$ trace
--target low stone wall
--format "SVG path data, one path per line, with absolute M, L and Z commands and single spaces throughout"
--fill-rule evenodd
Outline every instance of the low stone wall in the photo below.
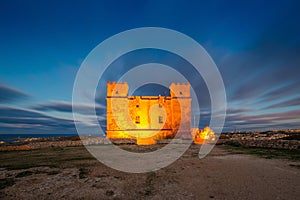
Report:
M 239 146 L 252 147 L 261 147 L 279 149 L 300 149 L 300 141 L 296 140 L 252 140 L 248 139 L 250 140 L 232 140 L 225 142 L 228 144 Z
M 19 151 L 26 150 L 30 150 L 30 149 L 29 145 L 16 145 L 12 146 L 0 146 L 0 151 Z
M 79 140 L 71 141 L 73 140 L 53 141 L 31 142 L 25 144 L 17 145 L 6 145 L 0 146 L 0 151 L 26 150 L 39 149 L 43 148 L 60 147 L 60 148 L 67 147 L 73 147 L 87 145 L 91 145 L 108 144 L 107 140 L 104 138 L 84 138 L 83 140 Z M 216 144 L 226 144 L 238 146 L 251 147 L 261 147 L 279 149 L 300 149 L 300 140 L 253 140 L 249 139 L 245 140 L 233 140 L 228 139 L 224 140 L 220 139 Z M 135 144 L 135 141 L 130 139 L 126 140 L 113 140 L 112 142 L 115 144 Z M 159 140 L 156 144 L 167 144 L 172 140 Z M 175 143 L 179 144 L 184 142 L 184 140 L 176 140 Z
M 83 140 L 76 140 L 74 141 L 70 140 L 56 141 L 52 141 L 34 142 L 30 142 L 25 144 L 11 145 L 6 145 L 0 146 L 0 151 L 4 151 L 23 150 L 29 150 L 45 148 L 58 147 L 62 147 L 60 148 L 66 147 L 70 147 L 83 146 L 83 142 L 86 145 L 90 145 L 105 144 L 106 142 L 107 141 L 103 138 L 87 138 Z
M 134 139 L 128 139 L 130 138 L 124 139 L 120 139 L 116 138 L 114 139 L 110 139 L 111 142 L 116 145 L 129 144 L 136 144 L 136 140 Z
M 45 142 L 36 142 L 30 143 L 28 144 L 31 150 L 32 149 L 37 149 L 53 147 L 59 147 L 76 146 L 82 146 L 82 142 L 79 140 L 77 141 L 61 141 Z

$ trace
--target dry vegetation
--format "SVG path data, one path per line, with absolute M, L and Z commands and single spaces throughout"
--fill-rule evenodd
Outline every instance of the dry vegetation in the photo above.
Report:
M 199 145 L 192 145 L 190 149 L 178 160 L 171 165 L 158 171 L 142 174 L 129 174 L 114 170 L 103 165 L 93 158 L 84 147 L 51 148 L 27 151 L 0 152 L 0 199 L 271 199 L 275 196 L 279 199 L 295 199 L 300 195 L 299 157 L 299 151 L 276 150 L 222 146 L 218 146 L 204 159 L 198 159 Z M 157 145 L 146 147 L 131 145 L 122 145 L 121 148 L 131 151 L 146 152 L 162 147 Z

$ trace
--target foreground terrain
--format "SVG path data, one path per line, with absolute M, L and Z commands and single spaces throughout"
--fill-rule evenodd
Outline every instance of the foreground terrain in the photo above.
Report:
M 82 147 L 51 148 L 27 151 L 20 151 L 0 152 L 0 199 L 298 199 L 300 195 L 300 173 L 299 150 L 284 150 L 255 149 L 225 146 L 216 146 L 210 154 L 202 160 L 198 158 L 199 145 L 192 145 L 190 149 L 178 160 L 171 165 L 158 171 L 142 174 L 130 174 L 114 170 L 102 164 L 96 160 Z M 132 145 L 125 145 L 121 148 L 133 151 L 148 151 L 147 147 L 143 147 Z M 150 148 L 160 148 L 156 146 Z

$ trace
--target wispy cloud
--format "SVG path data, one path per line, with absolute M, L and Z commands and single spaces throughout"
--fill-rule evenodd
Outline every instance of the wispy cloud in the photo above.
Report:
M 71 119 L 67 119 L 49 116 L 45 114 L 30 110 L 14 107 L 0 106 L 0 117 L 1 129 L 4 133 L 19 130 L 21 134 L 23 130 L 28 129 L 34 132 L 48 130 L 53 131 L 68 132 L 68 131 L 74 133 L 75 131 L 74 121 Z
M 0 84 L 0 103 L 4 103 L 11 102 L 26 98 L 28 97 L 28 95 L 21 91 L 10 87 L 6 85 L 2 84 Z
M 246 114 L 248 113 L 230 115 L 226 117 L 226 127 L 232 128 L 237 126 L 238 128 L 247 129 L 251 129 L 255 128 L 258 129 L 276 127 L 283 127 L 287 123 L 291 125 L 289 128 L 300 126 L 300 110 L 292 110 L 294 111 L 277 112 L 265 114 Z
M 261 100 L 257 101 L 257 103 L 265 103 L 275 101 L 277 101 L 283 98 L 288 97 L 295 95 L 297 95 L 299 92 L 300 85 L 300 81 L 289 81 L 289 82 L 284 84 L 284 85 L 278 87 L 265 93 Z
M 29 109 L 25 109 L 17 107 L 7 106 L 0 106 L 0 134 L 7 133 L 32 134 L 32 133 L 49 134 L 59 134 L 63 133 L 70 134 L 77 134 L 74 120 L 71 118 L 67 118 L 61 117 L 48 115 L 47 112 L 42 112 Z M 86 130 L 85 134 L 90 134 L 99 133 L 99 128 L 97 124 L 100 123 L 102 128 L 104 125 L 101 118 L 99 118 L 95 121 L 91 121 L 88 117 L 81 120 L 76 121 L 76 125 L 80 126 L 82 129 Z
M 288 100 L 278 103 L 274 104 L 271 105 L 266 107 L 265 109 L 281 108 L 289 107 L 294 106 L 300 106 L 300 97 L 296 97 L 298 98 L 295 98 Z
M 101 105 L 95 105 L 95 107 L 91 106 L 93 105 L 83 104 L 72 104 L 72 102 L 62 101 L 49 101 L 51 102 L 43 103 L 39 104 L 32 107 L 32 109 L 40 111 L 52 111 L 65 112 L 70 113 L 74 111 L 78 112 L 79 114 L 88 115 L 93 114 L 89 112 L 91 109 L 95 109 L 96 111 L 102 109 L 106 108 L 105 107 Z M 74 108 L 76 109 L 73 109 Z

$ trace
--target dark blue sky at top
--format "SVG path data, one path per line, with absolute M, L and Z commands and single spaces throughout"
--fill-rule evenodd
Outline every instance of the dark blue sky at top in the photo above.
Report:
M 257 130 L 281 128 L 300 128 L 300 13 L 300 3 L 296 1 L 155 1 L 13 1 L 0 1 L 0 133 L 75 133 L 71 112 L 72 90 L 76 73 L 82 62 L 91 50 L 104 40 L 117 33 L 134 28 L 151 26 L 167 28 L 182 32 L 195 40 L 203 46 L 217 64 L 224 81 L 226 89 L 228 104 L 227 116 L 224 130 L 240 129 L 249 130 Z M 203 111 L 200 124 L 203 128 L 208 122 L 209 114 L 209 99 L 203 94 Z M 150 56 L 159 58 L 160 53 L 153 51 Z M 105 105 L 100 104 L 98 108 L 103 110 Z M 84 109 L 85 105 L 76 105 Z M 144 58 L 149 57 L 149 52 Z M 144 56 L 139 54 L 139 59 Z M 88 115 L 83 112 L 83 117 Z

